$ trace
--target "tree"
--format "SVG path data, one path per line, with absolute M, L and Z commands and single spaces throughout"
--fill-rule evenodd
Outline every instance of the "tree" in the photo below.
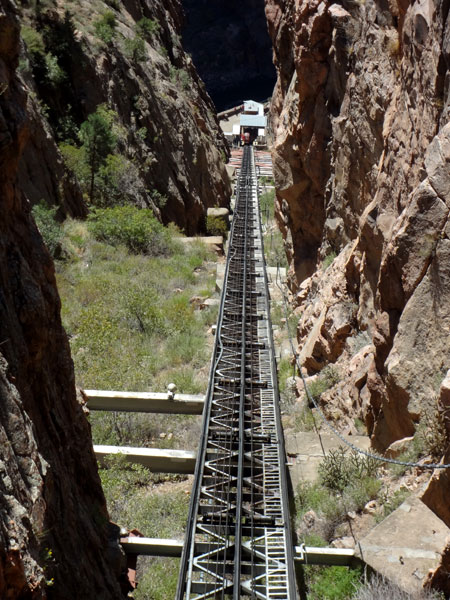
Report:
M 155 20 L 146 17 L 141 18 L 136 24 L 136 31 L 138 35 L 139 35 L 148 41 L 156 34 L 159 32 L 160 27 L 159 23 Z
M 141 62 L 147 60 L 147 56 L 144 39 L 140 36 L 136 36 L 132 39 L 129 38 L 124 41 L 125 54 L 135 62 Z
M 94 26 L 97 37 L 107 44 L 110 45 L 116 34 L 117 21 L 115 14 L 111 11 L 106 11 L 94 24 Z
M 81 124 L 79 136 L 82 142 L 90 173 L 90 177 L 89 196 L 92 203 L 94 198 L 95 175 L 104 163 L 107 156 L 113 152 L 117 142 L 117 139 L 112 127 L 112 123 L 106 111 L 99 107 L 95 113 L 90 114 L 86 121 Z

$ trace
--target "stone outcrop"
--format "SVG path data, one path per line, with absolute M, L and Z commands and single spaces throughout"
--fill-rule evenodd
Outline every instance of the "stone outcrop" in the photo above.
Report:
M 61 325 L 59 300 L 56 289 L 53 264 L 30 214 L 30 208 L 17 183 L 18 161 L 29 134 L 24 87 L 15 74 L 19 50 L 19 30 L 12 3 L 4 0 L 0 11 L 0 289 L 0 597 L 11 600 L 16 598 L 101 599 L 108 600 L 122 597 L 117 581 L 121 558 L 118 546 L 111 538 L 108 516 L 92 449 L 89 426 L 75 392 L 74 373 L 67 339 Z
M 22 3 L 20 21 L 26 26 L 44 33 L 45 50 L 63 71 L 56 74 L 64 79 L 61 84 L 49 81 L 48 72 L 37 67 L 28 70 L 22 66 L 30 57 L 30 49 L 23 47 L 21 72 L 29 91 L 28 112 L 31 116 L 29 141 L 24 151 L 20 167 L 23 192 L 32 204 L 42 200 L 61 207 L 63 213 L 81 217 L 86 211 L 79 186 L 64 163 L 56 142 L 64 142 L 68 135 L 72 142 L 75 130 L 103 102 L 116 112 L 120 134 L 119 150 L 133 165 L 125 196 L 132 197 L 137 204 L 151 207 L 164 223 L 174 222 L 190 235 L 204 230 L 207 206 L 227 205 L 230 194 L 230 186 L 224 163 L 228 150 L 216 118 L 214 106 L 197 74 L 191 59 L 182 48 L 180 38 L 183 15 L 180 0 L 131 0 L 94 5 L 86 0 L 71 5 L 59 0 L 50 6 Z M 101 41 L 94 26 L 107 11 L 114 16 L 117 24 L 111 42 Z M 139 39 L 137 23 L 144 17 L 151 20 L 154 28 Z M 141 46 L 132 46 L 137 38 Z
M 343 2 L 336 4 L 328 0 L 294 1 L 266 0 L 266 9 L 278 78 L 270 115 L 275 137 L 273 157 L 276 188 L 276 212 L 290 264 L 289 283 L 296 312 L 301 315 L 298 331 L 299 348 L 303 363 L 311 375 L 329 363 L 337 362 L 342 379 L 338 392 L 322 395 L 324 407 L 345 430 L 356 417 L 364 420 L 374 448 L 383 453 L 396 441 L 413 436 L 426 410 L 436 408 L 441 382 L 450 365 L 449 333 L 450 329 L 450 139 L 448 81 L 450 53 L 449 4 L 440 0 Z M 427 502 L 449 525 L 448 516 L 429 495 Z M 441 475 L 441 498 L 449 497 L 449 482 Z M 364 358 L 357 357 L 364 347 Z
M 450 488 L 450 475 L 447 469 L 443 470 L 436 469 L 421 499 L 438 515 L 447 523 L 450 523 L 450 510 L 448 502 L 448 491 Z M 444 421 L 447 437 L 450 437 L 450 369 L 441 385 L 438 406 Z M 443 458 L 443 464 L 450 464 L 450 447 Z
M 275 81 L 275 73 L 271 60 L 271 45 L 264 13 L 264 0 L 246 0 L 245 5 L 239 0 L 182 0 L 186 18 L 183 30 L 183 40 L 186 50 L 192 53 L 194 62 L 216 106 L 218 111 L 241 104 L 244 99 L 265 100 L 271 96 Z
M 26 109 L 28 121 L 27 129 L 28 131 L 27 142 L 24 147 L 19 165 L 19 174 L 18 179 L 23 195 L 32 205 L 44 201 L 50 205 L 59 207 L 60 216 L 70 216 L 76 218 L 84 218 L 87 214 L 87 206 L 80 187 L 72 172 L 67 169 L 59 149 L 51 127 L 42 113 L 36 88 L 30 76 L 25 82 L 27 90 Z
M 272 106 L 272 121 L 275 133 L 274 164 L 277 193 L 277 214 L 290 260 L 289 280 L 295 303 L 303 313 L 298 332 L 307 369 L 316 371 L 350 351 L 349 342 L 363 331 L 373 346 L 373 360 L 363 392 L 366 401 L 363 412 L 375 445 L 382 451 L 393 441 L 412 435 L 424 403 L 436 396 L 436 386 L 450 361 L 447 339 L 450 316 L 447 301 L 450 293 L 449 260 L 449 192 L 450 130 L 444 84 L 447 67 L 447 5 L 430 2 L 385 5 L 379 2 L 333 4 L 325 1 L 281 3 L 267 0 L 266 11 L 273 41 L 278 80 Z

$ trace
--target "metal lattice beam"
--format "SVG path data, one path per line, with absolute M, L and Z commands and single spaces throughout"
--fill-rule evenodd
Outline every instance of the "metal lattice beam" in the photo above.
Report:
M 237 186 L 236 205 L 232 227 L 208 391 L 206 398 L 202 438 L 196 471 L 176 600 L 200 600 L 248 596 L 264 600 L 292 600 L 296 597 L 291 534 L 288 508 L 284 445 L 278 405 L 278 395 L 269 310 L 269 305 L 257 191 L 257 182 L 252 148 L 246 146 Z

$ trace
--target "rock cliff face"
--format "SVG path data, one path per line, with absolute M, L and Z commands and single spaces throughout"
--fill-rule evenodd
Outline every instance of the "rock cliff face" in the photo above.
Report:
M 441 381 L 450 365 L 449 329 L 450 325 L 450 166 L 449 83 L 450 38 L 449 3 L 443 0 L 343 1 L 338 4 L 325 0 L 297 1 L 265 0 L 278 78 L 272 105 L 272 121 L 275 133 L 274 164 L 277 193 L 276 211 L 290 263 L 289 281 L 299 321 L 298 336 L 302 361 L 309 373 L 320 371 L 327 363 L 336 362 L 343 376 L 339 392 L 327 397 L 326 405 L 343 428 L 352 431 L 355 416 L 364 420 L 375 448 L 383 452 L 395 441 L 413 434 L 427 407 L 435 409 Z M 433 507 L 448 523 L 448 516 L 436 500 Z M 441 477 L 448 498 L 448 481 Z
M 74 376 L 68 343 L 59 318 L 60 305 L 56 290 L 53 264 L 30 215 L 30 209 L 17 183 L 18 162 L 29 133 L 30 123 L 25 112 L 26 98 L 24 87 L 15 74 L 19 50 L 19 28 L 10 2 L 3 0 L 0 14 L 0 289 L 0 598 L 112 599 L 121 597 L 114 560 L 120 562 L 120 553 L 108 539 L 108 518 L 90 440 L 89 427 L 75 393 Z
M 28 30 L 28 45 L 24 46 L 21 58 L 21 72 L 29 91 L 30 137 L 20 165 L 22 188 L 27 198 L 33 203 L 43 200 L 62 207 L 63 212 L 82 216 L 86 211 L 79 186 L 64 161 L 55 142 L 77 143 L 76 132 L 83 121 L 103 103 L 117 113 L 117 126 L 120 131 L 119 151 L 131 164 L 126 195 L 134 197 L 137 204 L 152 207 L 164 223 L 174 222 L 190 234 L 202 230 L 207 207 L 227 204 L 230 190 L 224 163 L 227 149 L 216 119 L 213 105 L 189 57 L 180 44 L 182 9 L 179 0 L 130 0 L 95 4 L 82 0 L 74 4 L 56 0 L 43 6 L 38 3 L 21 3 L 21 22 Z M 147 18 L 147 29 L 142 31 L 137 23 Z M 44 43 L 35 40 L 34 31 L 38 31 Z M 162 195 L 168 199 L 165 203 L 158 202 Z M 97 24 L 104 19 L 103 30 Z
M 238 105 L 245 99 L 264 100 L 271 96 L 275 80 L 275 74 L 271 60 L 271 45 L 264 14 L 264 0 L 246 0 L 245 5 L 238 0 L 182 0 L 187 19 L 183 30 L 183 38 L 186 49 L 191 52 L 196 66 L 219 111 Z

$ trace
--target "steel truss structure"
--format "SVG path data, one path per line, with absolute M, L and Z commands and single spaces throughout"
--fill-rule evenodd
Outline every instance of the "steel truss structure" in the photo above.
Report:
M 204 413 L 203 430 L 198 457 L 176 600 L 198 600 L 248 597 L 267 600 L 292 600 L 296 598 L 294 567 L 289 517 L 284 444 L 278 405 L 278 393 L 269 308 L 269 300 L 258 201 L 257 181 L 252 147 L 245 147 L 236 192 L 236 205 L 232 226 L 209 385 Z

